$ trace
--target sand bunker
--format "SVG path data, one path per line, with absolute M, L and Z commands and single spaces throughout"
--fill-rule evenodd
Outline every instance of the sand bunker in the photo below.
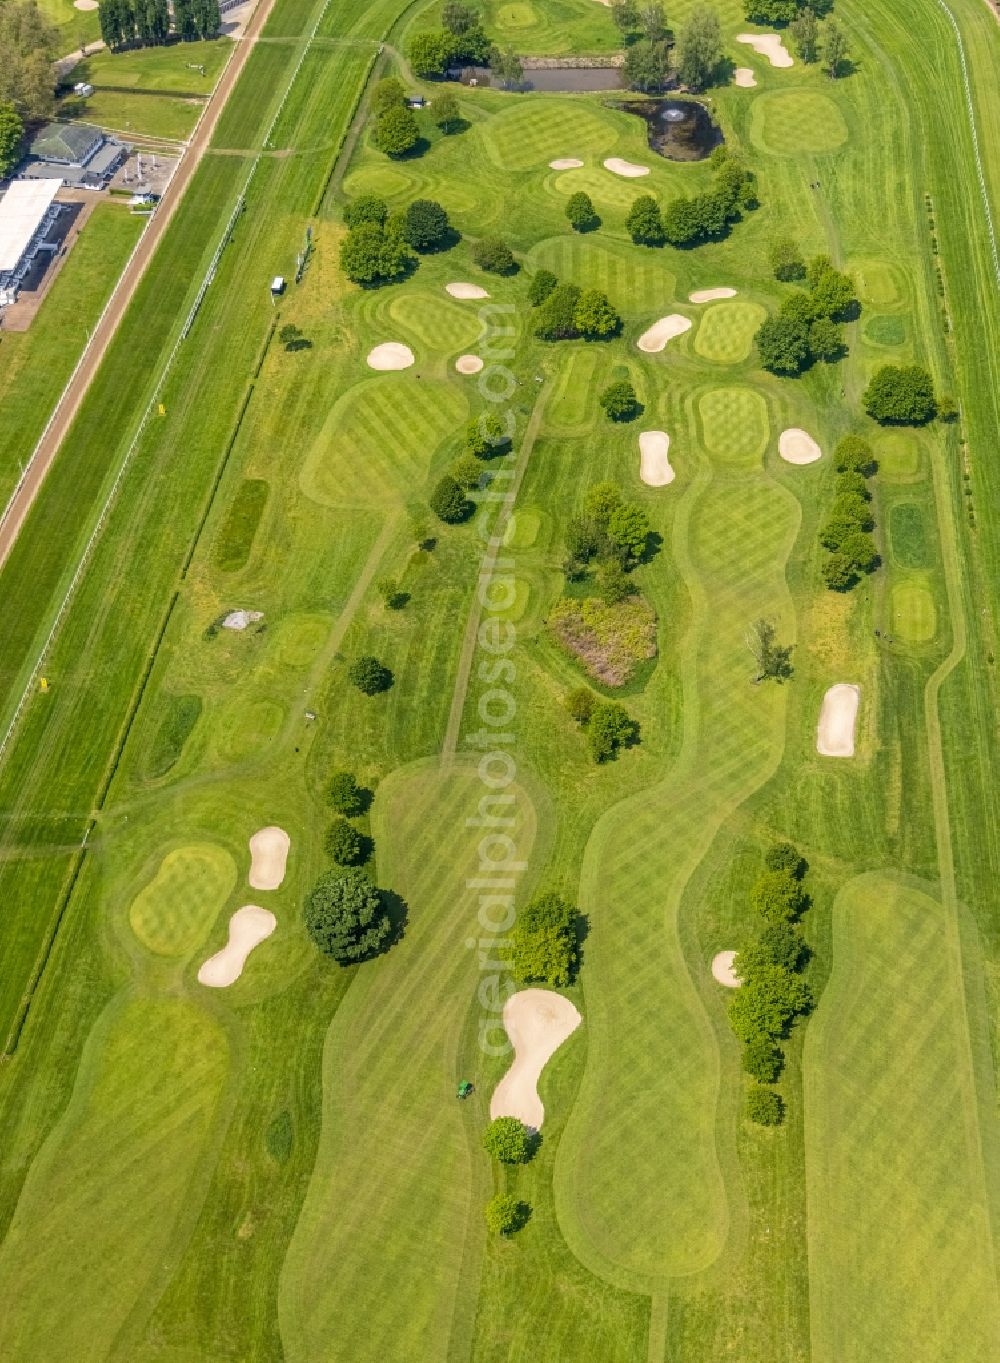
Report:
M 73 0 L 74 7 L 81 11 L 88 12 L 99 10 L 99 0 Z
M 584 161 L 574 158 L 563 158 L 554 160 L 549 163 L 550 168 L 559 171 L 580 168 L 584 165 Z M 601 1 L 606 3 L 606 0 Z
M 736 68 L 734 72 L 734 83 L 737 87 L 744 88 L 753 88 L 757 86 L 757 82 L 753 71 L 749 68 Z
M 238 979 L 251 951 L 274 932 L 277 922 L 273 913 L 257 905 L 245 905 L 236 911 L 230 919 L 228 940 L 226 946 L 203 963 L 198 972 L 198 981 L 204 985 L 215 988 L 228 987 Z
M 637 343 L 639 349 L 646 353 L 655 353 L 663 350 L 668 341 L 682 334 L 691 328 L 693 322 L 679 314 L 671 314 L 654 323 L 639 339 Z
M 734 297 L 738 294 L 735 289 L 727 287 L 717 287 L 693 292 L 689 295 L 689 301 L 696 304 L 700 304 Z
M 446 292 L 453 298 L 467 300 L 471 299 L 475 300 L 489 297 L 488 291 L 481 287 L 474 284 L 462 282 L 456 282 L 445 285 Z
M 741 34 L 737 36 L 736 41 L 751 46 L 756 53 L 767 58 L 773 67 L 784 68 L 791 68 L 794 64 L 793 59 L 785 47 L 781 37 L 777 34 Z
M 640 477 L 645 484 L 654 487 L 661 487 L 669 484 L 675 479 L 675 472 L 669 462 L 669 436 L 664 431 L 646 431 L 639 434 L 640 456 Z
M 855 729 L 860 697 L 860 687 L 852 684 L 837 684 L 826 691 L 823 700 L 817 730 L 817 750 L 819 754 L 832 757 L 853 757 L 855 749 Z
M 278 826 L 269 826 L 257 831 L 248 841 L 252 859 L 248 882 L 254 889 L 271 890 L 278 889 L 284 879 L 290 842 L 288 834 Z
M 530 988 L 511 995 L 503 1009 L 504 1025 L 514 1049 L 514 1062 L 493 1093 L 490 1109 L 491 1120 L 501 1116 L 514 1116 L 533 1129 L 540 1129 L 544 1119 L 544 1108 L 537 1091 L 537 1084 L 544 1066 L 557 1049 L 579 1025 L 582 1019 L 574 1005 L 561 995 L 547 990 Z
M 728 988 L 736 988 L 740 986 L 741 982 L 738 976 L 733 972 L 733 964 L 736 954 L 732 949 L 718 953 L 713 959 L 711 965 L 712 975 L 717 982 Z
M 484 366 L 484 361 L 478 356 L 471 354 L 467 354 L 459 357 L 455 362 L 455 368 L 459 373 L 468 375 L 480 372 Z
M 782 432 L 779 438 L 779 454 L 782 459 L 793 465 L 807 465 L 822 458 L 822 452 L 816 441 L 804 430 L 797 428 L 791 428 Z
M 390 342 L 380 344 L 370 351 L 367 357 L 369 367 L 381 371 L 401 370 L 414 365 L 415 359 L 412 350 L 407 346 L 400 343 Z
M 637 178 L 650 174 L 649 167 L 641 166 L 618 157 L 611 157 L 603 161 L 604 167 L 613 173 L 626 178 Z

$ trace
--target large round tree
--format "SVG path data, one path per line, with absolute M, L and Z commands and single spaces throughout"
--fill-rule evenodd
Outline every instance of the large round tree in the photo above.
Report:
M 383 894 L 362 871 L 354 868 L 344 868 L 329 872 L 322 876 L 306 899 L 304 909 L 307 932 L 320 951 L 345 965 L 368 959 L 382 951 L 390 944 L 393 928 Z

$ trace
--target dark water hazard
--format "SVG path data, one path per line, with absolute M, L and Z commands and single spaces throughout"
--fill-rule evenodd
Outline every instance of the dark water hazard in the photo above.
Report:
M 526 69 L 517 89 L 521 91 L 562 92 L 609 92 L 624 88 L 621 68 L 615 67 L 598 67 L 594 68 L 562 68 Z M 463 70 L 461 77 L 463 84 L 470 84 L 473 79 L 478 86 L 498 85 L 497 80 L 491 76 L 489 69 L 476 67 Z
M 647 135 L 649 146 L 660 155 L 676 161 L 695 161 L 705 159 L 725 138 L 704 105 L 695 100 L 663 99 L 625 101 L 620 107 L 644 119 L 647 125 Z

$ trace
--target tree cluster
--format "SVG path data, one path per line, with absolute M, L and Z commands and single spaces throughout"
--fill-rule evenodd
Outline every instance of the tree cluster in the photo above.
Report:
M 622 748 L 631 746 L 638 741 L 640 731 L 638 722 L 631 718 L 620 702 L 600 700 L 588 687 L 580 687 L 568 694 L 565 699 L 566 709 L 585 732 L 589 751 L 595 763 L 600 764 L 615 759 Z
M 3 0 L 0 8 L 0 107 L 10 104 L 21 121 L 32 121 L 50 117 L 54 113 L 56 76 L 53 63 L 60 54 L 59 32 L 32 0 Z M 9 116 L 6 121 L 8 129 L 13 129 Z
M 937 404 L 931 375 L 919 365 L 897 366 L 885 365 L 876 371 L 863 395 L 863 403 L 868 414 L 881 424 L 923 425 L 933 419 L 937 412 Z
M 744 16 L 751 22 L 763 25 L 781 25 L 792 24 L 805 13 L 823 16 L 832 8 L 833 0 L 744 0 Z
M 442 27 L 417 33 L 410 41 L 407 51 L 408 61 L 415 74 L 422 78 L 443 76 L 449 68 L 465 64 L 486 65 L 490 60 L 493 45 L 481 25 L 477 11 L 468 6 L 449 0 L 442 11 Z
M 468 494 L 479 489 L 489 477 L 483 462 L 510 449 L 510 436 L 504 422 L 497 413 L 487 411 L 470 420 L 466 427 L 465 444 L 462 455 L 437 482 L 430 496 L 430 506 L 439 519 L 449 524 L 456 524 L 467 520 L 475 506 Z
M 610 8 L 613 21 L 627 43 L 624 66 L 625 79 L 631 89 L 654 94 L 665 86 L 671 69 L 671 38 L 661 6 L 657 2 L 638 6 L 633 0 L 614 0 Z M 720 21 L 715 10 L 703 5 L 695 8 L 677 37 L 674 55 L 679 81 L 691 90 L 702 90 L 718 77 L 723 55 Z
M 22 120 L 11 101 L 0 102 L 0 177 L 6 175 L 19 160 L 24 129 Z
M 537 304 L 532 326 L 535 336 L 548 341 L 584 338 L 588 340 L 603 340 L 612 338 L 619 333 L 622 323 L 621 318 L 603 291 L 594 288 L 582 289 L 571 283 L 560 283 L 545 270 L 533 279 L 529 295 L 533 299 L 542 291 L 543 296 Z M 544 288 L 535 286 L 544 275 Z
M 763 367 L 776 374 L 795 377 L 817 360 L 834 361 L 843 357 L 846 347 L 841 323 L 858 316 L 859 308 L 854 282 L 849 276 L 836 270 L 827 256 L 816 256 L 803 269 L 808 289 L 796 289 L 784 299 L 776 316 L 767 317 L 754 337 Z M 800 261 L 793 243 L 781 241 L 772 250 L 772 264 L 778 278 L 798 278 Z
M 447 248 L 457 239 L 445 209 L 434 200 L 416 199 L 405 208 L 391 214 L 385 201 L 373 194 L 364 194 L 348 203 L 343 216 L 349 230 L 340 247 L 341 265 L 348 277 L 360 284 L 377 285 L 402 276 L 414 263 L 416 256 Z
M 729 1004 L 729 1024 L 743 1044 L 743 1069 L 759 1085 L 775 1084 L 782 1070 L 784 1058 L 780 1043 L 796 1019 L 810 1011 L 812 994 L 801 973 L 809 955 L 797 923 L 810 901 L 802 883 L 808 867 L 800 852 L 790 843 L 777 843 L 765 855 L 765 869 L 751 889 L 750 901 L 762 924 L 756 935 L 737 952 L 732 968 L 740 983 Z M 747 1116 L 762 1125 L 777 1125 L 783 1117 L 783 1102 L 775 1092 L 755 1086 L 747 1096 Z
M 328 798 L 337 815 L 329 826 L 325 839 L 325 848 L 332 861 L 339 866 L 354 866 L 361 865 L 370 858 L 373 850 L 373 841 L 350 821 L 366 813 L 370 802 L 370 792 L 359 787 L 352 773 L 343 770 L 334 772 L 328 784 Z
M 626 227 L 636 244 L 660 246 L 666 243 L 678 247 L 688 247 L 725 236 L 733 223 L 742 219 L 744 212 L 758 206 L 756 176 L 743 165 L 741 159 L 722 145 L 712 153 L 711 164 L 715 173 L 713 185 L 709 191 L 696 196 L 678 196 L 662 208 L 652 194 L 639 196 L 633 203 L 626 220 Z
M 880 560 L 872 533 L 875 524 L 867 480 L 874 474 L 876 466 L 870 446 L 858 436 L 847 436 L 837 444 L 834 456 L 837 471 L 836 494 L 828 516 L 819 532 L 820 543 L 829 552 L 822 569 L 824 581 L 831 590 L 846 591 L 855 586 L 862 576 L 872 572 L 879 566 Z
M 614 566 L 627 575 L 647 556 L 650 547 L 651 529 L 647 515 L 642 508 L 625 500 L 616 484 L 609 480 L 589 486 L 585 496 L 583 514 L 570 519 L 565 534 L 567 553 L 564 570 L 568 579 L 578 581 L 593 569 L 599 571 Z M 622 599 L 618 586 L 612 582 L 610 597 L 611 601 Z M 636 589 L 628 583 L 625 595 L 635 594 Z
M 830 78 L 836 78 L 849 69 L 850 61 L 846 36 L 833 18 L 821 25 L 819 19 L 827 15 L 832 7 L 833 0 L 744 0 L 744 12 L 749 21 L 764 25 L 788 25 L 788 33 L 796 53 L 805 64 L 820 62 Z
M 791 660 L 792 646 L 779 643 L 775 626 L 772 622 L 766 619 L 758 619 L 748 629 L 746 637 L 747 646 L 755 661 L 757 669 L 754 679 L 755 683 L 770 680 L 780 683 L 790 678 L 794 674 Z
M 218 0 L 175 0 L 171 7 L 167 0 L 99 0 L 99 21 L 102 38 L 110 49 L 125 46 L 147 46 L 163 44 L 172 34 L 184 41 L 212 39 L 218 37 L 221 26 L 221 18 Z
M 573 981 L 579 962 L 579 942 L 581 927 L 581 917 L 578 908 L 551 891 L 538 896 L 520 911 L 511 934 L 511 970 L 520 982 L 541 982 L 552 987 L 566 987 Z

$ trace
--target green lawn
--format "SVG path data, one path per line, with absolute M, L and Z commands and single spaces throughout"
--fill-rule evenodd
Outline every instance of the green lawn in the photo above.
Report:
M 838 83 L 803 65 L 777 71 L 732 40 L 745 27 L 735 0 L 722 7 L 727 50 L 756 71 L 758 89 L 712 91 L 716 117 L 758 175 L 761 206 L 723 240 L 685 251 L 632 246 L 623 223 L 634 194 L 702 191 L 709 171 L 656 158 L 639 121 L 599 99 L 460 91 L 465 130 L 447 138 L 421 113 L 422 154 L 389 162 L 362 132 L 340 179 L 330 175 L 381 41 L 436 21 L 435 11 L 279 0 L 214 138 L 208 155 L 160 248 L 0 583 L 15 602 L 0 666 L 0 714 L 12 715 L 54 620 L 45 695 L 33 691 L 0 768 L 2 1027 L 19 1044 L 0 1069 L 1 1355 L 26 1363 L 58 1361 L 441 1363 L 837 1363 L 992 1359 L 1000 1322 L 993 1262 L 998 1139 L 993 1065 L 1000 935 L 992 905 L 1000 851 L 989 799 L 995 768 L 993 459 L 1000 343 L 953 32 L 938 6 L 838 4 L 857 68 Z M 478 879 L 491 827 L 478 738 L 499 690 L 510 699 L 512 882 L 519 904 L 538 889 L 566 893 L 587 915 L 581 975 L 568 992 L 584 1021 L 542 1072 L 542 1149 L 525 1169 L 492 1167 L 479 1145 L 492 1091 L 509 1060 L 489 1049 L 507 982 L 497 917 L 484 918 Z M 642 742 L 598 768 L 561 699 L 584 678 L 545 623 L 565 589 L 567 522 L 597 480 L 611 479 L 647 513 L 658 544 L 634 576 L 658 615 L 657 653 L 621 692 Z M 748 890 L 775 839 L 793 838 L 810 862 L 805 927 L 817 1013 L 787 1041 L 782 1127 L 765 1131 L 742 1116 L 746 1082 L 710 960 L 753 932 Z M 327 778 L 340 767 L 373 790 L 374 877 L 406 903 L 404 935 L 384 958 L 344 970 L 316 956 L 299 905 L 326 862 Z M 766 262 L 771 239 L 787 233 L 852 270 L 864 305 L 845 360 L 787 381 L 761 371 L 751 337 L 784 295 Z M 337 265 L 345 197 L 440 198 L 463 238 L 394 286 L 366 291 L 347 284 Z M 501 349 L 516 436 L 470 526 L 437 523 L 426 500 L 485 400 L 456 357 Z M 880 571 L 847 596 L 824 590 L 817 532 L 834 494 L 833 445 L 849 429 L 873 438 Z M 859 414 L 866 376 L 890 355 L 927 364 L 963 405 L 962 426 L 880 431 Z M 488 27 L 526 52 L 613 51 L 618 34 L 595 0 L 488 5 Z M 624 323 L 612 342 L 542 344 L 531 336 L 527 280 L 538 267 L 609 293 Z M 981 2 L 952 0 L 966 39 L 991 186 L 1000 107 L 987 75 L 1000 41 Z M 198 965 L 225 944 L 230 914 L 251 901 L 279 922 L 230 989 L 200 987 Z M 862 688 L 855 759 L 820 758 L 815 729 L 824 691 L 840 681 Z M 790 683 L 756 686 L 745 630 L 763 615 L 794 648 Z M 269 823 L 290 833 L 287 877 L 276 891 L 250 890 L 248 838 Z M 487 1238 L 481 1206 L 499 1188 L 530 1202 L 530 1222 L 509 1242 Z M 65 613 L 59 607 L 109 488 L 149 402 L 150 417 Z M 667 431 L 675 482 L 653 489 L 639 478 L 639 431 Z M 627 375 L 644 406 L 637 423 L 610 424 L 596 405 L 601 387 Z M 503 279 L 474 265 L 472 242 L 491 232 L 510 240 L 523 269 Z M 348 684 L 347 663 L 366 652 L 392 668 L 392 690 L 369 699 Z M 240 193 L 247 201 L 188 336 L 176 339 Z M 782 462 L 777 437 L 794 425 L 816 436 L 826 456 L 808 468 Z M 456 280 L 482 284 L 511 334 L 490 340 L 480 305 L 445 293 Z M 671 311 L 694 324 L 657 355 L 637 350 L 640 333 Z M 577 236 L 562 211 L 576 189 L 592 194 L 602 226 Z M 386 340 L 412 347 L 413 368 L 376 374 L 365 356 Z M 315 247 L 303 280 L 272 306 L 269 278 L 292 275 L 308 222 Z M 499 536 L 500 603 L 477 590 L 488 533 Z M 611 154 L 652 166 L 634 185 L 603 168 Z M 930 194 L 951 327 L 945 330 L 925 194 Z M 147 88 L 183 91 L 164 51 Z M 236 607 L 263 613 L 246 632 L 216 627 Z M 485 643 L 504 621 L 515 629 L 503 661 Z M 736 298 L 698 306 L 687 295 L 723 284 Z M 274 333 L 291 321 L 309 345 L 286 351 Z M 376 584 L 395 580 L 406 604 L 387 610 Z

